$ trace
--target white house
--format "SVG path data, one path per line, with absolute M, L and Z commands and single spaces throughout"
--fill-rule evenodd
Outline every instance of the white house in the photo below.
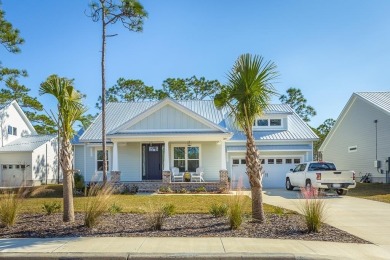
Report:
M 15 101 L 0 107 L 0 136 L 1 140 L 0 147 L 0 187 L 15 187 L 23 185 L 26 186 L 37 185 L 45 183 L 52 183 L 56 182 L 58 178 L 57 163 L 57 146 L 56 137 L 51 135 L 37 135 L 36 131 L 16 101 Z
M 246 138 L 244 134 L 238 130 L 228 115 L 227 111 L 217 110 L 212 101 L 176 101 L 168 98 L 161 101 L 121 103 L 108 103 L 106 111 L 106 120 L 108 171 L 120 172 L 120 182 L 162 181 L 163 172 L 169 172 L 172 167 L 178 167 L 181 172 L 194 172 L 198 166 L 204 169 L 204 181 L 209 182 L 219 181 L 219 170 L 227 170 L 234 184 L 241 180 L 244 186 L 248 186 L 248 181 L 245 172 L 245 148 Z M 264 115 L 254 122 L 254 134 L 264 166 L 264 187 L 283 187 L 286 172 L 302 161 L 313 160 L 313 144 L 318 138 L 311 130 L 309 126 L 287 105 L 270 105 Z M 75 167 L 83 174 L 86 181 L 92 181 L 101 180 L 102 175 L 101 115 L 99 115 L 91 125 L 82 135 L 75 146 Z
M 327 136 L 319 150 L 322 154 L 323 159 L 334 162 L 339 169 L 354 170 L 358 177 L 371 172 L 374 182 L 385 182 L 388 175 L 390 160 L 390 92 L 359 92 L 353 93 L 337 120 L 335 125 Z

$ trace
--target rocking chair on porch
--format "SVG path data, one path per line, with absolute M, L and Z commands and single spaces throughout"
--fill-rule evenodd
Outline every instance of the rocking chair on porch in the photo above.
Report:
M 200 168 L 197 168 L 195 173 L 191 173 L 191 182 L 194 181 L 204 182 L 203 175 L 204 175 L 204 171 L 202 167 L 198 167 Z
M 172 180 L 173 182 L 177 182 L 175 181 L 178 180 L 182 182 L 184 181 L 184 172 L 179 172 L 179 168 L 175 167 L 173 167 L 171 168 Z

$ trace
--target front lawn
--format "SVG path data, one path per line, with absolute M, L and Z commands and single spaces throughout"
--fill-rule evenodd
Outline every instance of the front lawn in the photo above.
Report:
M 383 202 L 388 203 L 390 203 L 390 184 L 372 183 L 357 183 L 357 184 L 356 188 L 348 190 L 348 195 L 350 196 L 357 197 L 367 199 Z
M 209 209 L 212 204 L 227 204 L 232 196 L 228 195 L 165 195 L 136 195 L 112 195 L 110 204 L 115 204 L 121 207 L 123 213 L 145 213 L 152 206 L 168 204 L 172 204 L 175 206 L 176 212 L 180 214 L 203 213 L 208 213 Z M 23 200 L 21 210 L 24 213 L 42 213 L 42 207 L 44 203 L 59 202 L 62 206 L 62 185 L 47 185 L 43 186 L 34 187 L 28 197 Z M 74 206 L 76 212 L 82 212 L 87 198 L 81 195 L 74 196 Z M 244 213 L 251 214 L 251 201 L 249 197 L 244 196 Z M 279 208 L 270 205 L 264 204 L 264 209 L 265 213 L 271 213 L 280 212 Z

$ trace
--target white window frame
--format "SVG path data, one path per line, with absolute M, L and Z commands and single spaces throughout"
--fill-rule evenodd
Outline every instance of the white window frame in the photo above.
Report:
M 280 129 L 284 129 L 286 128 L 285 124 L 286 118 L 284 117 L 272 116 L 268 116 L 266 117 L 256 118 L 255 121 L 253 125 L 253 129 L 256 130 L 267 130 Z M 275 120 L 273 119 L 280 120 L 281 124 L 280 126 L 271 126 L 271 120 Z M 268 121 L 268 125 L 266 126 L 259 126 L 258 124 L 258 120 L 266 120 Z
M 172 168 L 174 165 L 174 160 L 175 162 L 174 153 L 174 149 L 177 147 L 184 147 L 185 149 L 185 160 L 184 158 L 185 164 L 185 171 L 188 171 L 188 160 L 196 160 L 194 159 L 188 159 L 188 148 L 191 147 L 199 147 L 199 167 L 202 167 L 202 159 L 201 161 L 202 155 L 202 149 L 200 144 L 197 144 L 195 143 L 188 146 L 188 144 L 173 144 L 171 147 L 171 162 Z
M 106 148 L 108 155 L 107 161 L 109 162 L 108 165 L 108 167 L 107 172 L 111 171 L 112 167 L 111 148 L 107 147 Z M 96 147 L 95 150 L 94 164 L 95 166 L 95 172 L 100 173 L 104 172 L 102 171 L 98 171 L 97 166 L 97 155 L 98 151 L 102 151 L 102 148 L 100 147 Z

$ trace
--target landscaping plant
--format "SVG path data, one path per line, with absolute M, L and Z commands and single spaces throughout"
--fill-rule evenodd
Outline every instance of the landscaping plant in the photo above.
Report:
M 84 208 L 84 213 L 85 217 L 84 222 L 85 226 L 90 228 L 96 226 L 99 222 L 100 218 L 104 213 L 108 211 L 109 208 L 110 198 L 113 192 L 113 186 L 108 183 L 104 184 L 106 185 L 96 184 L 92 185 L 89 189 Z
M 42 210 L 48 215 L 50 215 L 54 213 L 59 211 L 61 208 L 61 204 L 55 201 L 51 202 L 44 202 L 43 207 L 42 205 Z
M 310 189 L 301 189 L 302 202 L 299 208 L 302 215 L 304 216 L 306 225 L 309 233 L 314 232 L 319 232 L 325 217 L 325 202 L 319 195 L 317 189 L 312 188 Z
M 20 188 L 17 193 L 11 190 L 4 191 L 0 197 L 0 220 L 3 225 L 9 227 L 9 226 L 13 226 L 15 224 L 18 217 L 20 208 L 21 208 L 22 202 L 25 196 L 26 193 L 27 195 L 27 190 L 23 188 Z
M 229 202 L 228 206 L 229 208 L 228 213 L 228 217 L 230 228 L 230 229 L 234 230 L 239 228 L 241 225 L 243 221 L 243 206 L 244 200 L 242 195 L 238 192 L 235 195 L 231 196 Z
M 165 220 L 169 217 L 173 216 L 175 213 L 175 206 L 172 204 L 167 204 L 160 206 L 152 206 L 152 204 L 151 203 L 148 211 L 146 215 L 147 216 L 148 224 L 151 230 L 161 230 L 164 224 Z
M 215 203 L 210 206 L 209 213 L 214 217 L 223 217 L 227 215 L 228 213 L 228 209 L 229 209 L 227 205 L 225 204 L 215 204 Z
M 113 203 L 109 208 L 108 210 L 110 214 L 114 214 L 122 212 L 122 210 L 123 210 L 121 206 L 120 206 L 115 203 Z

